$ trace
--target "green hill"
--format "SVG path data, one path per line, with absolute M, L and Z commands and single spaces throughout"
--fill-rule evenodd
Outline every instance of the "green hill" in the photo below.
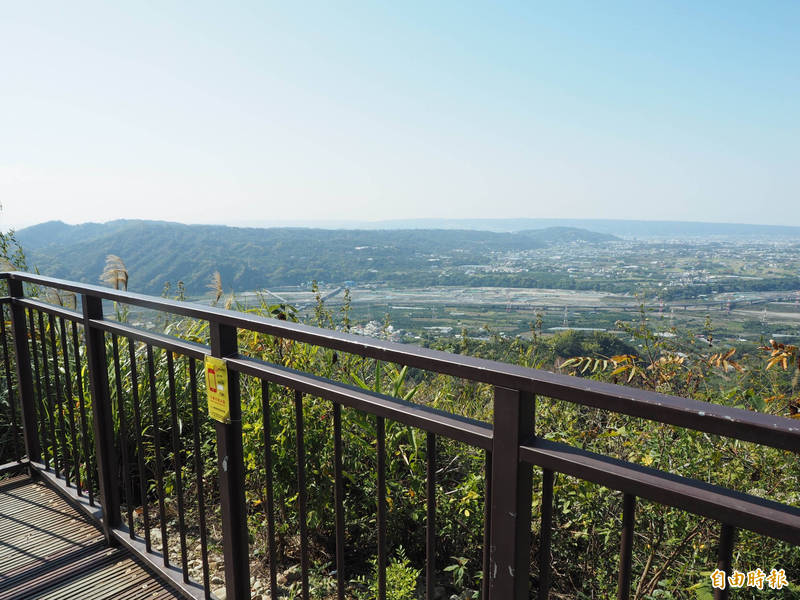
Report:
M 130 290 L 158 294 L 166 282 L 183 281 L 189 294 L 203 294 L 214 271 L 219 271 L 226 290 L 242 291 L 274 286 L 303 284 L 314 279 L 330 283 L 391 281 L 422 285 L 435 284 L 443 269 L 452 266 L 484 263 L 492 254 L 531 250 L 559 243 L 603 243 L 615 240 L 615 236 L 569 227 L 559 227 L 508 233 L 466 230 L 334 230 L 300 228 L 244 228 L 204 225 L 186 225 L 166 222 L 121 220 L 102 224 L 67 225 L 61 222 L 47 222 L 18 231 L 18 237 L 29 258 L 29 262 L 44 274 L 96 284 L 108 254 L 119 255 L 131 271 Z

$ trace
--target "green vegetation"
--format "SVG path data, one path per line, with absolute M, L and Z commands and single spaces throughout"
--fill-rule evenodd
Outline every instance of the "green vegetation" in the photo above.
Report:
M 418 581 L 422 573 L 421 569 L 413 568 L 403 549 L 400 545 L 397 550 L 397 557 L 392 559 L 386 570 L 386 593 L 387 600 L 415 600 Z M 355 581 L 360 585 L 355 594 L 357 598 L 365 600 L 376 598 L 378 594 L 377 575 L 377 560 L 371 560 L 372 569 L 371 577 L 361 576 Z

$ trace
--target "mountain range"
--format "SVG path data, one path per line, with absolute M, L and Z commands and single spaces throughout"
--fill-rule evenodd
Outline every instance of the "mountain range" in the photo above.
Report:
M 680 221 L 655 221 L 612 219 L 540 218 L 442 218 L 419 218 L 372 221 L 342 220 L 302 220 L 249 223 L 232 221 L 230 225 L 241 225 L 278 227 L 295 226 L 331 229 L 379 229 L 383 230 L 406 229 L 464 229 L 500 232 L 514 232 L 524 230 L 558 227 L 580 228 L 630 239 L 676 239 L 725 237 L 730 238 L 743 238 L 800 237 L 800 227 L 792 225 L 773 225 Z
M 243 291 L 275 286 L 303 284 L 315 280 L 331 283 L 388 281 L 429 285 L 436 283 L 436 275 L 444 267 L 485 263 L 488 256 L 494 253 L 530 250 L 565 243 L 602 244 L 616 240 L 616 236 L 573 227 L 553 227 L 504 232 L 457 229 L 338 230 L 303 228 L 249 228 L 214 225 L 189 225 L 160 221 L 119 220 L 106 223 L 69 225 L 59 221 L 51 221 L 20 230 L 16 235 L 28 257 L 29 264 L 43 274 L 90 283 L 98 283 L 108 254 L 117 255 L 125 262 L 130 275 L 129 290 L 147 293 L 160 293 L 166 282 L 183 281 L 188 294 L 204 294 L 214 272 L 219 270 L 225 291 Z

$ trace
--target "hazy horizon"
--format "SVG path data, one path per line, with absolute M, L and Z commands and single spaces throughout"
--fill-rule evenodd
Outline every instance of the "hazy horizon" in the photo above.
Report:
M 592 230 L 605 233 L 618 233 L 626 230 L 636 233 L 636 226 L 644 226 L 652 230 L 658 230 L 660 225 L 666 232 L 683 226 L 690 236 L 703 234 L 704 228 L 737 231 L 751 229 L 755 232 L 778 231 L 800 233 L 800 226 L 752 223 L 736 223 L 732 222 L 620 219 L 552 218 L 499 218 L 418 218 L 371 220 L 344 219 L 334 220 L 275 220 L 271 221 L 237 220 L 213 223 L 195 223 L 157 219 L 132 219 L 123 217 L 104 221 L 94 221 L 72 222 L 50 218 L 16 230 L 21 231 L 54 222 L 60 222 L 70 226 L 105 224 L 121 221 L 139 221 L 171 224 L 265 229 L 276 228 L 304 228 L 338 230 L 373 230 L 418 229 L 422 230 L 445 229 L 461 229 L 483 231 L 508 232 L 553 227 L 571 227 Z

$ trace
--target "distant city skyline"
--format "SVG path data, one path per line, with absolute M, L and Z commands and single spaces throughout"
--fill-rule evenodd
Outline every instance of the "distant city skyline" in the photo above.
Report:
M 595 218 L 800 225 L 800 38 L 800 3 L 775 1 L 761 4 L 733 2 L 494 3 L 490 5 L 412 2 L 399 4 L 247 3 L 223 6 L 210 3 L 130 4 L 48 2 L 4 5 L 0 27 L 0 228 L 20 228 L 55 218 L 70 223 L 141 218 L 189 223 L 252 224 L 440 218 Z

